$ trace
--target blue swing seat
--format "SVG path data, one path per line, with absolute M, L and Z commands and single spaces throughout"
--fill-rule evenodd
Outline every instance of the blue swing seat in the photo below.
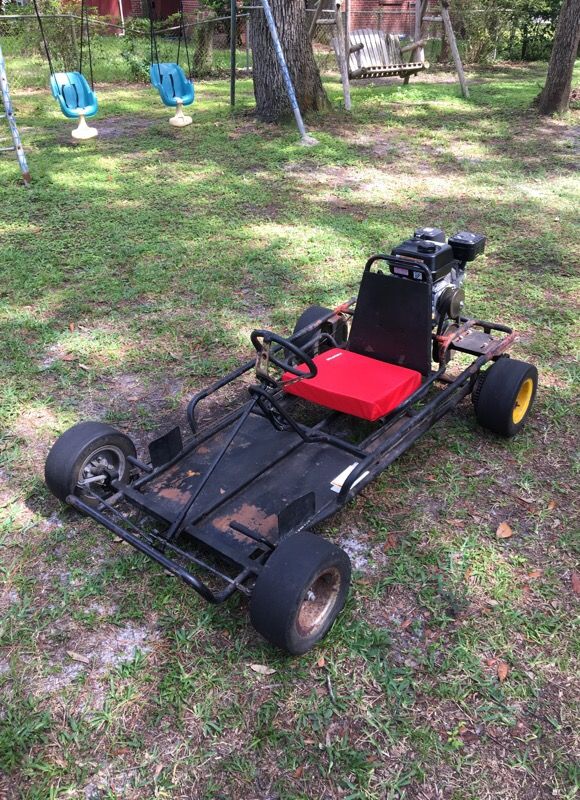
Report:
M 52 75 L 50 79 L 52 94 L 58 101 L 62 112 L 66 117 L 74 119 L 80 116 L 91 117 L 97 113 L 98 109 L 97 97 L 82 74 L 78 72 L 59 72 Z
M 193 103 L 195 94 L 193 83 L 187 79 L 183 70 L 178 64 L 167 62 L 166 63 L 152 64 L 150 67 L 150 78 L 152 86 L 157 89 L 164 104 L 171 107 L 177 107 L 177 99 L 185 106 L 189 105 Z

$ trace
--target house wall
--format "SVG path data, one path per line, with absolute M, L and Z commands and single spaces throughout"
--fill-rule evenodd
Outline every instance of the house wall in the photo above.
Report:
M 350 0 L 351 16 L 351 29 L 364 27 L 379 28 L 385 31 L 396 33 L 412 33 L 414 29 L 414 22 L 415 4 L 414 0 Z M 119 19 L 119 1 L 123 2 L 124 16 L 143 16 L 142 0 L 94 0 L 94 6 L 98 8 L 98 13 Z M 157 5 L 162 17 L 178 11 L 178 0 L 157 0 Z M 199 0 L 183 0 L 184 13 L 188 16 L 193 17 L 204 8 Z
M 368 27 L 396 34 L 414 34 L 415 14 L 415 0 L 350 0 L 350 9 L 351 15 L 350 22 L 351 30 Z

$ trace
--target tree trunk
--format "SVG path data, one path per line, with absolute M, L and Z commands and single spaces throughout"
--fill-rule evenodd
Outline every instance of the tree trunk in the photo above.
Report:
M 451 60 L 451 54 L 449 45 L 448 40 L 446 36 L 444 26 L 441 35 L 441 48 L 439 56 L 439 61 L 446 64 Z
M 193 28 L 192 40 L 193 50 L 191 63 L 193 75 L 197 78 L 201 78 L 211 74 L 213 67 L 213 49 L 214 25 L 208 18 L 207 22 L 201 22 Z
M 322 110 L 328 106 L 328 100 L 322 85 L 319 71 L 315 61 L 306 23 L 305 0 L 271 0 L 271 6 L 290 75 L 292 79 L 299 106 L 302 112 Z M 264 14 L 261 8 L 251 11 L 254 90 L 258 117 L 264 121 L 274 122 L 291 115 L 292 110 Z
M 564 0 L 560 14 L 549 64 L 546 85 L 537 99 L 539 114 L 548 115 L 564 112 L 568 109 L 573 70 L 580 40 L 580 0 Z

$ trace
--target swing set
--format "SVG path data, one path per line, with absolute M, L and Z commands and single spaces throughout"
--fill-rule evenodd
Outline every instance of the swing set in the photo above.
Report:
M 155 27 L 155 0 L 149 0 L 150 42 L 151 55 L 150 64 L 150 80 L 153 87 L 157 89 L 162 100 L 165 105 L 176 109 L 175 115 L 169 119 L 170 124 L 176 127 L 184 127 L 192 123 L 192 117 L 183 113 L 183 107 L 193 103 L 195 95 L 194 87 L 191 77 L 191 67 L 185 26 L 182 0 L 179 1 L 179 12 L 180 18 L 178 30 L 178 41 L 176 62 L 160 62 L 159 57 Z M 188 70 L 188 78 L 179 64 L 182 38 L 184 43 Z
M 93 68 L 88 9 L 85 0 L 81 0 L 81 29 L 78 71 L 59 71 L 55 69 L 37 0 L 33 0 L 34 8 L 41 34 L 50 72 L 50 86 L 53 97 L 58 101 L 61 111 L 68 119 L 79 119 L 78 127 L 71 132 L 73 137 L 78 140 L 92 139 L 98 135 L 97 129 L 88 125 L 85 118 L 95 117 L 98 111 L 98 102 L 94 87 Z M 191 67 L 182 2 L 178 2 L 180 16 L 176 62 L 160 62 L 155 27 L 155 0 L 150 0 L 149 7 L 151 59 L 149 72 L 151 84 L 157 90 L 165 106 L 176 108 L 175 114 L 169 121 L 173 126 L 182 127 L 192 124 L 192 118 L 183 114 L 183 107 L 193 103 L 195 95 L 194 86 L 191 78 L 186 76 L 179 63 L 182 39 L 184 46 L 188 69 L 188 75 L 191 76 Z M 89 81 L 83 72 L 85 44 L 88 60 Z
M 94 88 L 89 18 L 86 0 L 81 0 L 81 33 L 79 67 L 78 71 L 57 72 L 54 67 L 37 0 L 33 0 L 34 9 L 41 33 L 50 71 L 50 83 L 52 94 L 59 104 L 62 112 L 67 118 L 80 120 L 78 126 L 71 134 L 77 140 L 95 138 L 98 134 L 96 129 L 87 125 L 86 118 L 95 116 L 98 110 L 98 103 Z M 174 127 L 183 127 L 192 124 L 192 118 L 184 114 L 183 108 L 194 103 L 195 91 L 191 75 L 191 67 L 183 5 L 183 0 L 179 0 L 179 19 L 176 62 L 160 62 L 157 41 L 155 0 L 148 0 L 148 7 L 150 27 L 150 66 L 149 73 L 151 85 L 157 90 L 164 105 L 175 109 L 175 115 L 168 120 Z M 276 56 L 283 78 L 286 90 L 300 135 L 301 143 L 305 145 L 316 145 L 316 140 L 307 133 L 298 104 L 292 80 L 289 73 L 269 0 L 259 0 L 267 22 Z M 235 105 L 235 52 L 237 8 L 236 0 L 231 0 L 231 105 Z M 90 84 L 83 73 L 83 47 L 86 38 Z M 180 64 L 181 44 L 183 39 L 188 71 L 187 77 Z
M 55 71 L 38 6 L 37 0 L 33 0 L 34 9 L 38 22 L 50 70 L 50 85 L 53 96 L 59 103 L 62 112 L 68 119 L 79 119 L 78 127 L 71 132 L 74 139 L 81 140 L 91 139 L 98 135 L 97 129 L 88 125 L 85 118 L 96 116 L 98 109 L 98 102 L 94 89 L 93 70 L 88 12 L 85 0 L 81 1 L 81 29 L 78 71 Z M 83 46 L 86 34 L 90 85 L 83 73 Z

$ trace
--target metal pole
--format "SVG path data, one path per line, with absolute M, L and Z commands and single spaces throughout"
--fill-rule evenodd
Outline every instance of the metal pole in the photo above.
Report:
M 19 134 L 13 112 L 6 74 L 6 67 L 2 50 L 0 45 L 0 91 L 2 99 L 2 104 L 4 108 L 4 114 L 0 116 L 5 116 L 9 126 L 13 143 L 13 147 L 1 149 L 11 150 L 13 149 L 16 153 L 25 186 L 30 186 L 31 178 L 23 148 L 21 143 Z
M 246 73 L 249 74 L 250 72 L 250 37 L 251 33 L 250 22 L 251 16 L 249 12 L 246 18 L 246 30 L 245 34 L 246 38 Z
M 236 51 L 237 29 L 237 13 L 236 0 L 231 0 L 230 38 L 230 57 L 231 63 L 230 86 L 230 104 L 233 108 L 235 105 L 236 83 Z
M 306 145 L 313 145 L 318 143 L 317 140 L 307 134 L 299 107 L 291 78 L 288 69 L 275 23 L 268 0 L 261 0 L 266 19 L 272 39 L 277 58 L 285 84 L 287 92 L 301 138 L 301 142 Z

